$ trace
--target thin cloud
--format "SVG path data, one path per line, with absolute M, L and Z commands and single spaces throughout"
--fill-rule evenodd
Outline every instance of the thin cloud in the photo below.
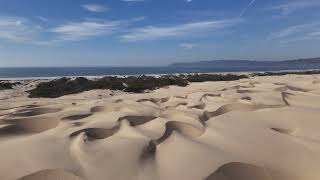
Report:
M 139 17 L 135 17 L 130 20 L 134 21 L 142 21 L 146 19 L 146 17 L 145 16 L 141 16 Z
M 48 19 L 41 16 L 38 16 L 37 18 L 44 22 L 49 22 L 49 20 Z
M 125 3 L 129 6 L 139 3 L 143 3 L 151 0 L 120 0 L 120 1 Z
M 230 20 L 210 21 L 203 21 L 184 24 L 182 24 L 171 26 L 160 27 L 158 26 L 149 26 L 132 30 L 132 32 L 122 36 L 121 39 L 125 41 L 141 41 L 156 40 L 175 37 L 188 36 L 198 36 L 206 32 L 214 31 L 220 29 L 226 28 L 227 27 L 232 26 L 242 21 L 240 20 L 242 19 L 234 19 Z
M 279 31 L 271 33 L 269 37 L 267 38 L 270 40 L 274 40 L 278 41 L 283 44 L 287 43 L 291 43 L 299 41 L 307 40 L 318 39 L 320 38 L 320 33 L 318 29 L 320 28 L 320 23 L 311 23 L 307 24 L 303 24 L 299 25 L 291 26 Z
M 81 6 L 86 10 L 91 11 L 89 12 L 94 12 L 98 13 L 107 11 L 108 10 L 110 9 L 102 5 L 96 4 L 86 4 Z
M 240 14 L 239 17 L 242 17 L 247 11 L 256 1 L 257 0 L 251 0 L 251 1 L 248 6 L 244 9 L 243 10 Z
M 15 43 L 19 43 L 39 45 L 50 45 L 59 44 L 72 41 L 77 41 L 86 40 L 94 38 L 98 36 L 102 36 L 109 35 L 116 32 L 122 28 L 129 25 L 138 20 L 130 20 L 108 21 L 101 20 L 95 19 L 86 19 L 82 21 L 65 23 L 53 27 L 49 27 L 45 28 L 36 23 L 28 19 L 20 17 L 0 17 L 0 40 Z
M 276 32 L 271 33 L 271 36 L 270 34 L 269 39 L 275 39 L 286 38 L 292 36 L 298 35 L 301 34 L 305 34 L 309 32 L 311 32 L 319 28 L 320 27 L 320 23 L 308 23 L 310 24 L 306 24 L 291 26 Z
M 120 1 L 127 2 L 132 2 L 130 3 L 135 2 L 143 2 L 147 0 L 122 0 Z
M 311 8 L 318 7 L 320 6 L 320 1 L 318 0 L 302 0 L 298 1 L 292 1 L 288 3 L 282 4 L 269 8 L 269 10 L 273 10 L 278 11 L 281 13 L 281 16 L 287 16 L 297 11 L 299 11 Z
M 41 31 L 41 27 L 38 25 L 32 23 L 26 19 L 25 18 L 17 17 L 0 17 L 0 39 L 7 41 L 14 42 L 27 42 L 37 38 L 37 37 Z
M 3 40 L 16 43 L 24 43 L 42 45 L 48 45 L 65 43 L 66 42 L 88 40 L 98 37 L 114 34 L 120 35 L 120 39 L 124 41 L 141 41 L 156 40 L 170 38 L 185 37 L 183 36 L 192 37 L 197 37 L 232 26 L 244 20 L 240 19 L 231 19 L 212 21 L 201 21 L 183 24 L 179 24 L 170 26 L 148 26 L 126 30 L 136 22 L 144 20 L 146 17 L 138 17 L 125 20 L 117 20 L 109 21 L 98 19 L 85 19 L 82 21 L 69 22 L 54 26 L 48 25 L 43 28 L 37 20 L 33 22 L 29 19 L 18 17 L 0 17 L 0 40 Z
M 196 44 L 190 43 L 183 43 L 179 44 L 180 47 L 184 49 L 189 50 L 194 49 L 192 48 L 196 47 Z
M 120 27 L 121 23 L 120 21 L 110 21 L 106 22 L 92 21 L 85 21 L 83 22 L 74 22 L 61 25 L 50 30 L 49 32 L 55 33 L 58 37 L 59 40 L 68 41 L 78 41 L 88 39 L 97 36 L 109 34 L 113 33 L 114 31 Z

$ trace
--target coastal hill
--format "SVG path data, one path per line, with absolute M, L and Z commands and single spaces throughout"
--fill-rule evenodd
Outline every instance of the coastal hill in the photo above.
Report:
M 192 62 L 174 63 L 169 66 L 174 67 L 195 68 L 204 68 L 215 67 L 219 68 L 219 67 L 223 68 L 228 67 L 250 67 L 254 68 L 255 67 L 283 67 L 297 69 L 301 69 L 299 68 L 305 69 L 307 68 L 312 69 L 316 69 L 320 68 L 320 58 L 309 58 L 307 59 L 286 60 L 282 61 L 265 61 L 267 60 L 262 61 L 242 60 L 216 60 L 208 61 Z

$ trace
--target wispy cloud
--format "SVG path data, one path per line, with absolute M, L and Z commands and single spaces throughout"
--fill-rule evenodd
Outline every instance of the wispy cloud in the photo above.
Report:
M 129 3 L 136 2 L 143 2 L 147 0 L 122 0 L 120 1 L 127 2 L 131 2 Z
M 42 30 L 41 26 L 32 23 L 26 19 L 25 18 L 17 17 L 0 17 L 0 39 L 13 42 L 26 42 L 36 38 Z
M 311 8 L 318 7 L 320 6 L 320 1 L 318 0 L 302 0 L 296 1 L 298 0 L 293 0 L 287 3 L 274 6 L 268 9 L 273 10 L 275 10 L 280 12 L 281 14 L 281 16 L 287 16 L 297 11 L 303 10 Z
M 58 38 L 59 40 L 68 41 L 76 41 L 88 39 L 96 36 L 110 34 L 120 27 L 121 23 L 120 21 L 108 21 L 104 22 L 94 21 L 90 21 L 86 20 L 88 21 L 78 22 L 74 22 L 61 25 L 50 30 L 48 31 L 54 33 L 58 34 Z
M 129 33 L 120 37 L 125 41 L 142 41 L 155 40 L 173 37 L 189 36 L 198 36 L 204 33 L 206 33 L 231 26 L 232 26 L 242 21 L 241 19 L 232 19 L 230 20 L 207 21 L 202 21 L 183 24 L 181 24 L 170 26 L 166 26 L 162 27 L 158 26 L 147 26 L 142 28 L 138 28 L 133 30 Z
M 120 0 L 120 1 L 125 3 L 129 6 L 140 3 L 142 3 L 147 2 L 152 0 Z
M 42 45 L 49 45 L 73 41 L 78 41 L 91 39 L 95 37 L 100 36 L 109 35 L 116 32 L 123 27 L 127 26 L 131 23 L 141 20 L 141 18 L 137 19 L 124 20 L 114 21 L 108 21 L 96 19 L 86 19 L 82 21 L 72 22 L 62 24 L 55 26 L 45 28 L 34 22 L 28 19 L 20 17 L 0 17 L 0 40 L 4 40 L 9 42 Z
M 110 9 L 102 5 L 96 4 L 86 4 L 81 6 L 83 7 L 83 8 L 89 11 L 94 12 L 104 12 Z
M 247 11 L 256 1 L 257 0 L 251 0 L 247 7 L 244 9 L 243 10 L 240 14 L 239 17 L 242 17 Z
M 279 31 L 271 33 L 269 37 L 267 38 L 270 40 L 275 40 L 280 42 L 281 43 L 290 43 L 300 41 L 320 38 L 320 33 L 319 31 L 320 27 L 320 23 L 316 22 L 316 23 L 303 24 L 299 25 L 291 26 Z
M 271 33 L 271 36 L 270 34 L 269 39 L 276 39 L 285 38 L 299 34 L 306 34 L 304 33 L 309 32 L 315 30 L 320 24 L 320 23 L 311 23 L 307 24 L 303 24 L 299 25 L 291 26 L 279 31 Z
M 50 21 L 46 18 L 41 16 L 38 16 L 37 18 L 44 22 L 48 22 Z
M 179 44 L 180 47 L 184 49 L 190 50 L 194 48 L 195 46 L 196 48 L 196 44 L 190 43 L 183 43 Z
M 120 38 L 123 41 L 141 41 L 156 40 L 170 38 L 184 37 L 187 36 L 188 38 L 197 37 L 214 32 L 219 32 L 218 30 L 233 26 L 243 21 L 242 19 L 229 19 L 221 20 L 201 21 L 182 24 L 177 24 L 170 26 L 147 26 L 139 28 L 132 28 L 137 21 L 141 21 L 145 19 L 145 17 L 138 17 L 125 20 L 116 20 L 110 21 L 92 18 L 88 18 L 81 21 L 73 21 L 52 26 L 49 23 L 42 27 L 40 22 L 29 19 L 18 17 L 0 17 L 0 40 L 18 43 L 24 43 L 42 45 L 47 45 L 62 44 L 62 43 L 93 39 L 97 37 L 113 35 Z M 180 46 L 187 49 L 193 48 L 190 43 L 184 43 Z
M 135 17 L 130 20 L 132 21 L 142 21 L 146 19 L 146 17 L 145 16 L 141 16 L 139 17 Z

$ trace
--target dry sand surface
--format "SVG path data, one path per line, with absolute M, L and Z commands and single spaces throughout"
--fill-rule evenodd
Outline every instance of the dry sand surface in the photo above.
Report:
M 25 86 L 12 90 L 0 91 L 0 180 L 176 180 L 316 180 L 320 178 L 320 76 L 314 75 L 304 76 L 288 75 L 276 77 L 258 77 L 230 82 L 216 82 L 194 83 L 186 87 L 173 86 L 142 94 L 128 94 L 103 90 L 96 90 L 54 99 L 29 99 L 24 91 Z

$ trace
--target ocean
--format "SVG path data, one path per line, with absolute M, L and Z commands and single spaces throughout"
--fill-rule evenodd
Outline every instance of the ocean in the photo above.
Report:
M 197 67 L 193 68 L 189 67 L 180 67 L 168 66 L 166 67 L 44 67 L 30 68 L 32 67 L 24 68 L 0 68 L 0 79 L 21 79 L 44 78 L 56 77 L 73 76 L 87 76 L 122 75 L 142 75 L 165 74 L 188 73 L 202 73 L 237 72 L 251 72 L 274 71 L 297 70 L 303 70 L 310 69 L 310 67 L 292 69 L 292 68 L 284 66 L 274 67 L 211 67 Z

